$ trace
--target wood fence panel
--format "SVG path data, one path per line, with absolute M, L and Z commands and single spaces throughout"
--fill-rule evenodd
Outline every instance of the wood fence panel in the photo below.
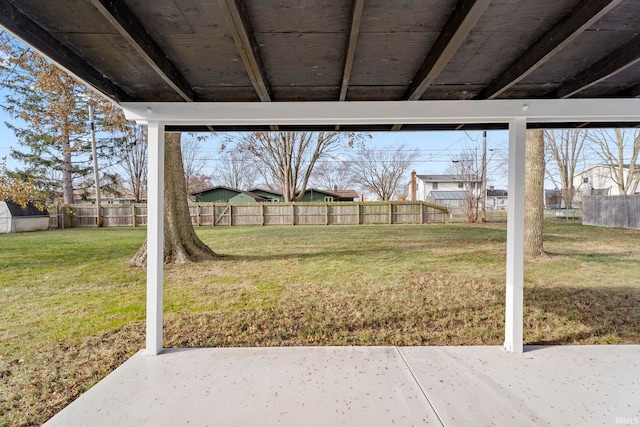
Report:
M 242 204 L 210 203 L 193 204 L 189 206 L 193 226 L 267 225 L 347 225 L 370 224 L 416 224 L 446 221 L 446 213 L 442 210 L 420 202 L 341 202 L 315 203 L 286 203 Z M 131 227 L 147 225 L 147 205 L 108 205 L 103 207 L 103 226 L 127 226 Z M 91 205 L 78 205 L 70 207 L 73 213 L 72 221 L 73 227 L 89 227 L 96 226 L 96 207 Z M 50 224 L 55 227 L 58 222 L 55 214 L 51 214 Z
M 328 205 L 328 224 L 343 225 L 359 225 L 359 214 L 360 204 L 351 204 L 343 205 L 337 204 Z
M 410 203 L 408 204 L 392 204 L 394 218 L 393 216 L 392 222 L 396 224 L 417 224 L 421 223 L 421 217 L 422 203 Z
M 291 225 L 291 204 L 277 203 L 269 203 L 265 204 L 264 211 L 264 225 Z
M 233 225 L 262 225 L 262 206 L 259 204 L 252 204 L 250 205 L 239 205 L 231 207 L 231 212 L 233 219 Z
M 131 227 L 133 223 L 132 218 L 132 211 L 131 206 L 124 205 L 120 206 L 111 205 L 107 205 L 102 207 L 103 226 L 107 227 L 116 226 L 118 227 L 127 226 Z M 95 206 L 92 214 L 95 215 Z
M 389 203 L 378 203 L 374 204 L 361 204 L 360 221 L 361 224 L 388 224 L 390 220 L 389 217 Z
M 86 205 L 88 206 L 74 206 L 70 207 L 72 214 L 72 227 L 88 227 L 97 226 L 96 211 L 96 206 Z
M 625 228 L 634 229 L 640 229 L 640 195 L 632 195 L 628 196 L 587 196 L 583 198 L 582 207 L 582 223 L 588 225 Z
M 296 205 L 295 225 L 324 225 L 326 222 L 326 204 L 315 204 L 313 205 Z

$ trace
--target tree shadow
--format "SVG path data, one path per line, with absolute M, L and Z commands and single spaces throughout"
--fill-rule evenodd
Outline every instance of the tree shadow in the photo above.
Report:
M 382 249 L 355 249 L 351 250 L 340 250 L 324 251 L 301 253 L 283 253 L 263 255 L 262 254 L 254 255 L 225 255 L 225 260 L 234 261 L 266 261 L 281 260 L 304 259 L 308 259 L 334 257 L 355 256 L 364 255 L 368 253 L 378 253 L 391 252 L 395 253 L 394 251 Z
M 550 287 L 525 285 L 524 294 L 524 325 L 525 345 L 594 344 L 624 344 L 640 342 L 640 287 L 626 286 L 581 287 L 577 286 L 558 286 Z

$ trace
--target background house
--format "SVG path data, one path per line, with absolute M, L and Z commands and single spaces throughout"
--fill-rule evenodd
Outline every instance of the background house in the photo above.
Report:
M 431 195 L 432 191 L 459 192 L 465 193 L 470 190 L 476 198 L 481 194 L 481 182 L 468 179 L 460 175 L 418 175 L 413 171 L 411 177 L 411 181 L 409 185 L 409 190 L 410 200 L 415 201 L 432 201 L 443 195 Z
M 118 194 L 110 193 L 112 192 L 101 191 L 101 206 L 108 205 L 131 205 L 138 203 L 132 191 L 127 189 L 118 189 Z M 96 196 L 94 191 L 89 192 L 86 190 L 74 190 L 74 205 L 96 205 Z M 146 191 L 144 191 L 140 200 L 139 203 L 146 203 Z
M 487 190 L 486 201 L 486 209 L 491 210 L 506 210 L 508 203 L 508 194 L 507 190 L 501 189 L 496 189 L 492 186 Z
M 207 189 L 191 192 L 190 196 L 195 197 L 195 202 L 222 203 L 243 203 L 262 202 L 269 201 L 267 196 L 250 191 L 244 191 L 223 186 L 216 186 Z
M 573 182 L 574 190 L 574 195 L 573 202 L 577 204 L 581 203 L 583 196 L 596 195 L 607 195 L 612 196 L 617 195 L 621 195 L 616 179 L 617 169 L 609 165 L 596 165 L 576 175 Z M 634 168 L 634 175 L 631 180 L 630 190 L 628 194 L 637 194 L 639 189 L 640 177 L 640 165 Z M 629 165 L 623 165 L 623 180 L 626 181 L 629 176 Z
M 269 202 L 284 202 L 284 196 L 280 192 L 273 190 L 267 190 L 259 188 L 254 188 L 248 191 L 244 191 L 222 186 L 217 186 L 211 188 L 191 193 L 196 202 L 238 203 Z M 357 192 L 353 190 L 335 190 L 333 191 L 310 188 L 305 191 L 301 201 L 306 202 L 337 202 L 358 200 L 359 196 Z

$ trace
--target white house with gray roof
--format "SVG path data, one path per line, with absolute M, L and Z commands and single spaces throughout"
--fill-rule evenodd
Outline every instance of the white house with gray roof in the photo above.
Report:
M 409 185 L 409 192 L 410 200 L 419 201 L 433 201 L 434 197 L 431 193 L 435 191 L 438 192 L 445 192 L 449 193 L 454 192 L 467 193 L 467 191 L 472 191 L 478 195 L 481 193 L 481 181 L 472 181 L 460 175 L 419 175 L 412 171 L 411 181 Z

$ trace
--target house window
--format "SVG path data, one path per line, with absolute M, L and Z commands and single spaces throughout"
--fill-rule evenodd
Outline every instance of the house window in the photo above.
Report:
M 324 201 L 327 202 L 332 202 L 334 201 L 333 197 L 329 196 L 325 196 L 327 197 L 324 197 Z
M 583 179 L 583 183 L 587 183 L 589 182 L 589 178 L 588 177 L 584 177 Z
M 437 182 L 433 182 L 432 184 L 432 188 L 433 190 L 437 190 L 438 188 L 438 184 Z

